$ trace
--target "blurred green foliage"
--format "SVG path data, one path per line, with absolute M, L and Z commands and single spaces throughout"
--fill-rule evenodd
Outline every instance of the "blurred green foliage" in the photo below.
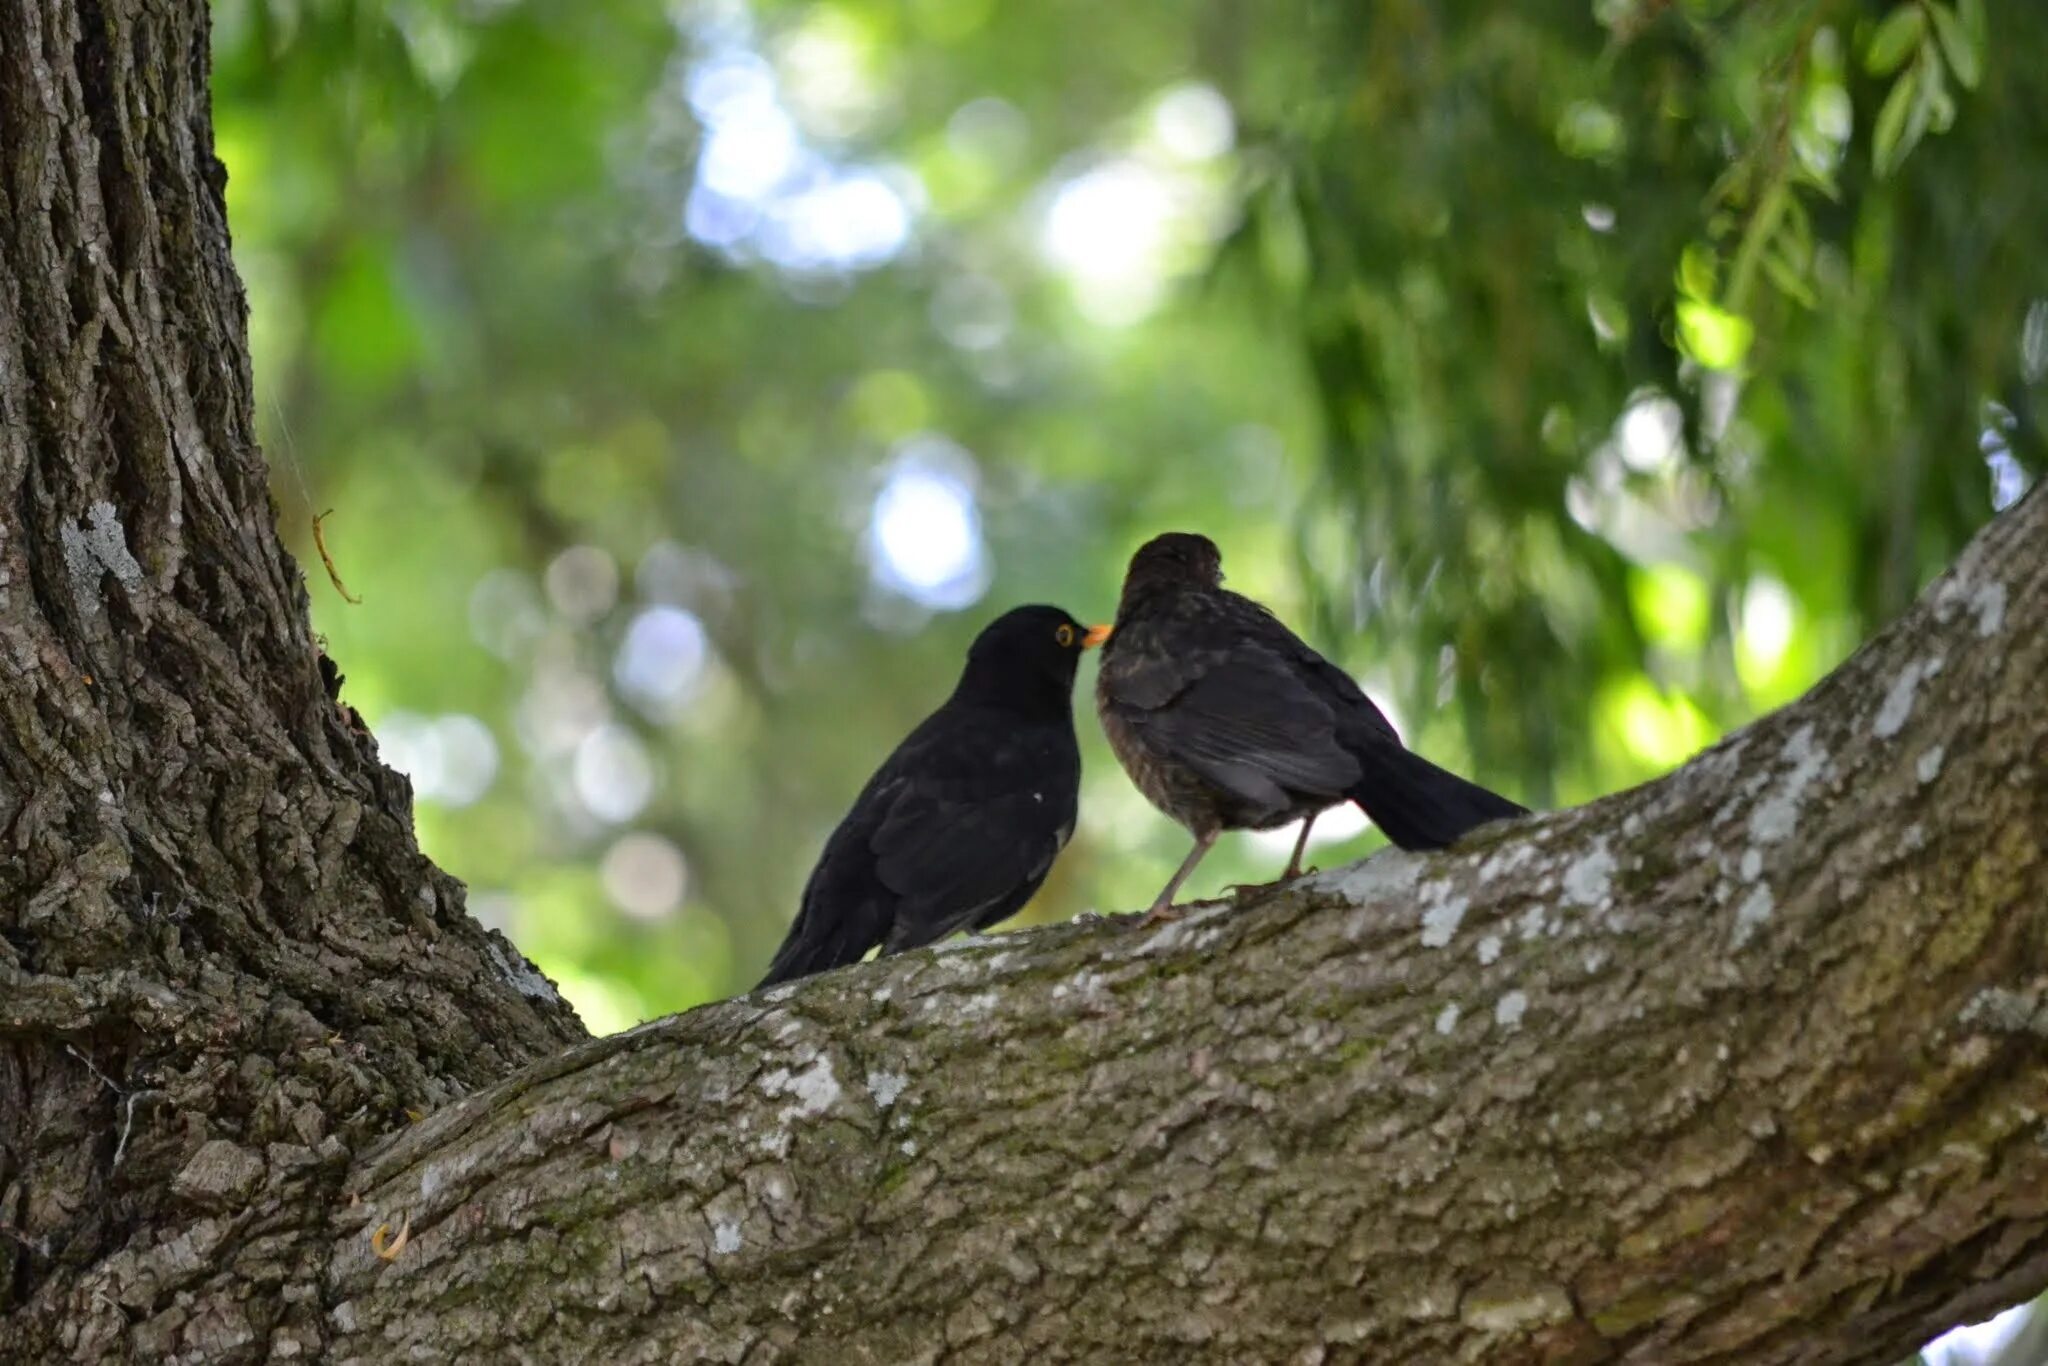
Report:
M 2044 464 L 2041 411 L 2048 345 L 2048 110 L 2019 54 L 2048 52 L 2048 7 L 1820 0 L 1403 0 L 999 5 L 991 1 L 215 0 L 217 122 L 275 489 L 351 702 L 416 781 L 424 844 L 603 1031 L 744 988 L 767 961 L 822 837 L 895 739 L 944 695 L 978 624 L 1019 600 L 1107 615 L 1129 551 L 1162 528 L 1213 534 L 1236 586 L 1265 599 L 1376 691 L 1418 748 L 1536 805 L 1577 801 L 1662 772 L 1730 726 L 1795 695 L 1888 617 Z M 1083 826 L 1029 918 L 1143 905 L 1184 851 L 1184 836 L 1128 788 L 1091 720 L 1083 670 Z M 1239 836 L 1204 866 L 1193 892 L 1276 872 L 1285 848 Z M 331 507 L 324 538 L 359 607 L 322 581 L 310 520 Z M 1370 847 L 1355 828 L 1323 864 Z

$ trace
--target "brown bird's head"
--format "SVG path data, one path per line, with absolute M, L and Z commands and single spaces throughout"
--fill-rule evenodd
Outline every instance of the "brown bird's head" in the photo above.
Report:
M 1156 591 L 1180 588 L 1216 588 L 1223 582 L 1220 553 L 1215 543 L 1205 536 L 1193 533 L 1170 532 L 1154 537 L 1137 551 L 1130 562 L 1122 592 L 1122 604 Z

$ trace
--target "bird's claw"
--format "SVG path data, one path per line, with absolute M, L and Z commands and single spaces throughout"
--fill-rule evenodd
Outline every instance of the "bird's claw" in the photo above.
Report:
M 1169 904 L 1162 904 L 1153 906 L 1141 920 L 1138 929 L 1149 929 L 1179 921 L 1183 914 L 1181 910 Z

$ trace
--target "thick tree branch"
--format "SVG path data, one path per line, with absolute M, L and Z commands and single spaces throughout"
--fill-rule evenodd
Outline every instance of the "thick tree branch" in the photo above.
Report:
M 340 1359 L 865 1360 L 1336 1360 L 1892 1362 L 1935 1333 L 2048 1285 L 2048 894 L 2048 719 L 2048 499 L 2037 494 L 1988 530 L 1910 614 L 1803 699 L 1642 789 L 1498 830 L 1445 857 L 1383 853 L 1240 911 L 1219 905 L 1155 934 L 1116 920 L 966 942 L 697 1011 L 580 1048 L 435 1114 L 359 1165 L 323 1289 Z M 369 1233 L 407 1220 L 412 1232 L 395 1261 L 373 1255 Z

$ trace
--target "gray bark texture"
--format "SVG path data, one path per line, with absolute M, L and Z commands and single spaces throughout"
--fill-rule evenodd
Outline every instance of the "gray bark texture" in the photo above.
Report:
M 351 1154 L 381 1132 L 584 1036 L 573 1016 L 513 949 L 466 916 L 460 887 L 418 854 L 406 783 L 377 763 L 373 743 L 334 698 L 338 678 L 309 633 L 303 579 L 280 545 L 253 432 L 243 298 L 232 265 L 208 102 L 206 12 L 201 0 L 0 0 L 0 1360 L 258 1356 L 271 1335 L 319 1334 L 325 1211 L 336 1202 Z
M 1894 1362 L 1928 1337 L 2048 1286 L 2048 498 L 2037 493 L 1990 526 L 1910 613 L 1804 698 L 1645 788 L 1490 830 L 1444 856 L 1389 854 L 1146 934 L 1117 919 L 952 944 L 594 1040 L 518 953 L 465 916 L 460 888 L 418 855 L 405 782 L 380 766 L 307 628 L 302 577 L 278 543 L 250 418 L 244 323 L 210 139 L 202 0 L 0 0 L 0 1257 L 0 1361 L 1183 1362 Z

